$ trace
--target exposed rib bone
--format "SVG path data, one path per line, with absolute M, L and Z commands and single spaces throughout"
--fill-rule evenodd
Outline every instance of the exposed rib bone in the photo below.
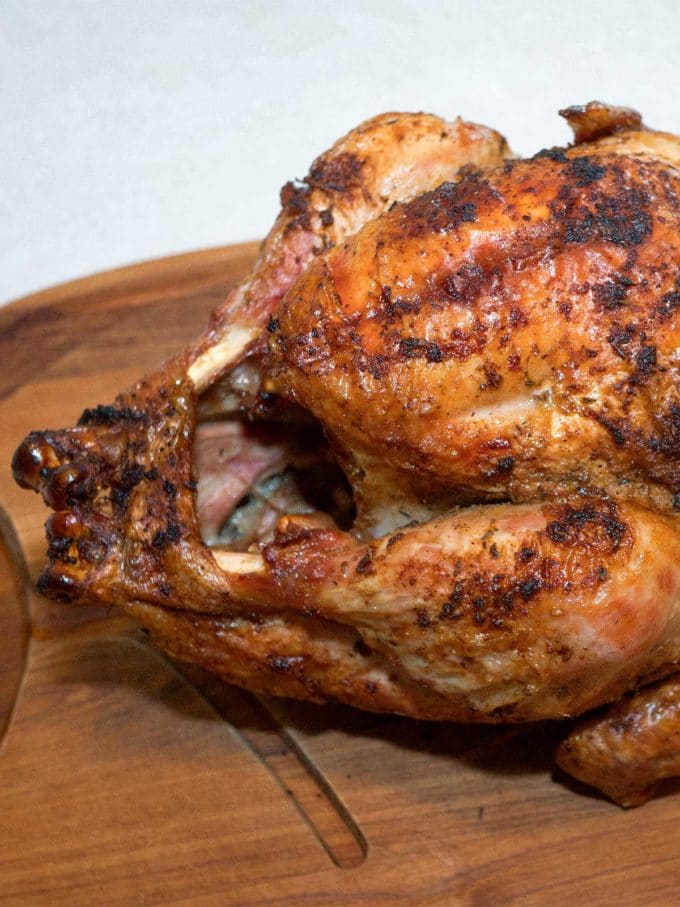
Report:
M 266 567 L 264 559 L 260 554 L 245 552 L 233 552 L 215 547 L 211 549 L 213 556 L 222 570 L 229 574 L 237 575 L 242 574 L 263 573 Z
M 192 362 L 188 369 L 188 376 L 193 383 L 196 393 L 200 393 L 208 387 L 218 375 L 237 362 L 244 354 L 248 347 L 258 336 L 259 330 L 255 328 L 249 328 L 233 325 L 227 334 L 216 343 L 209 347 Z

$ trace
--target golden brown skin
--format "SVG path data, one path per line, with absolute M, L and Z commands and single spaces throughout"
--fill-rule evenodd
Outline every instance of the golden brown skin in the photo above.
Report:
M 597 715 L 580 724 L 558 748 L 556 759 L 561 768 L 588 784 L 599 788 L 609 797 L 621 806 L 632 807 L 644 804 L 654 793 L 655 787 L 660 780 L 680 776 L 680 677 L 676 674 L 616 703 L 603 716 Z
M 254 314 L 262 321 L 311 258 L 349 236 L 396 201 L 407 200 L 456 176 L 461 167 L 470 166 L 484 169 L 498 165 L 510 154 L 507 143 L 496 131 L 457 119 L 451 123 L 429 114 L 385 113 L 362 123 L 313 162 L 304 181 L 289 181 L 281 190 L 282 209 L 273 228 L 263 243 L 258 260 L 238 300 L 231 299 L 221 316 L 229 326 L 235 321 L 250 324 Z
M 384 528 L 372 510 L 383 510 L 387 488 L 410 519 L 409 497 L 439 513 L 456 502 L 491 500 L 540 500 L 590 484 L 616 493 L 623 479 L 643 496 L 667 505 L 680 488 L 678 453 L 680 442 L 680 275 L 680 139 L 629 132 L 581 147 L 542 153 L 529 161 L 512 161 L 483 177 L 473 173 L 387 212 L 345 243 L 311 263 L 281 304 L 271 348 L 278 369 L 277 384 L 330 428 L 359 494 L 362 523 L 378 535 Z
M 560 115 L 566 119 L 573 131 L 576 144 L 592 141 L 631 129 L 638 130 L 643 127 L 641 116 L 637 111 L 623 107 L 615 107 L 594 101 L 584 105 L 577 105 L 560 110 Z
M 672 674 L 680 664 L 680 139 L 644 130 L 631 112 L 590 105 L 567 115 L 586 144 L 541 152 L 529 161 L 505 161 L 507 147 L 497 134 L 460 123 L 438 133 L 442 121 L 417 115 L 408 130 L 395 114 L 368 122 L 313 165 L 305 186 L 284 189 L 284 207 L 252 275 L 228 299 L 203 338 L 111 406 L 87 410 L 76 428 L 31 434 L 15 453 L 17 481 L 40 492 L 55 513 L 48 522 L 50 565 L 39 580 L 42 590 L 73 602 L 113 602 L 138 618 L 166 650 L 251 689 L 433 719 L 477 721 L 520 721 L 579 715 Z M 352 486 L 357 514 L 350 528 L 300 502 L 275 528 L 229 547 L 220 540 L 220 521 L 238 508 L 247 485 L 310 455 L 295 449 L 293 426 L 322 426 Z M 239 414 L 271 422 L 256 436 L 209 421 Z M 624 734 L 632 776 L 638 749 L 641 774 L 649 784 L 649 753 Z M 205 444 L 223 448 L 224 484 Z M 331 460 L 330 450 L 319 440 L 319 459 Z M 438 185 L 448 167 L 458 179 Z M 592 777 L 607 790 L 606 770 Z M 364 165 L 347 163 L 359 148 Z
M 520 721 L 576 715 L 619 696 L 680 660 L 680 572 L 677 567 L 680 542 L 669 520 L 641 508 L 592 498 L 561 505 L 493 505 L 464 511 L 363 544 L 347 533 L 315 525 L 310 517 L 290 518 L 280 525 L 277 538 L 262 550 L 268 569 L 248 582 L 254 626 L 238 618 L 239 635 L 248 634 L 249 665 L 224 659 L 224 639 L 197 646 L 194 657 L 229 680 L 250 671 L 248 685 L 263 688 L 256 679 L 271 658 L 297 659 L 294 680 L 320 693 L 363 708 L 394 711 L 420 718 L 462 721 Z M 357 643 L 373 683 L 358 673 L 353 646 Z M 291 679 L 281 668 L 274 690 L 285 694 Z M 415 698 L 404 677 L 419 685 L 425 695 Z M 317 671 L 318 660 L 334 663 L 334 670 Z M 226 606 L 230 621 L 237 616 Z M 191 646 L 185 633 L 181 644 Z
M 304 181 L 289 181 L 281 190 L 281 211 L 262 246 L 256 263 L 247 279 L 233 290 L 215 313 L 210 328 L 189 351 L 189 360 L 197 359 L 206 349 L 214 348 L 228 334 L 243 331 L 244 346 L 257 344 L 267 320 L 291 285 L 313 257 L 353 234 L 370 219 L 377 216 L 396 201 L 408 199 L 434 188 L 447 179 L 455 179 L 462 167 L 495 167 L 511 154 L 502 136 L 493 130 L 457 119 L 451 123 L 427 113 L 385 113 L 362 123 L 313 162 Z M 205 380 L 201 377 L 197 382 L 202 390 L 220 372 L 211 368 Z

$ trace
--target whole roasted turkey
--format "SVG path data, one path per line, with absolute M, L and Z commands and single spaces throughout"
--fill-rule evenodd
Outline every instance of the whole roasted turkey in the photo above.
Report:
M 39 579 L 40 590 L 65 601 L 114 603 L 139 620 L 166 651 L 249 689 L 437 720 L 511 722 L 576 716 L 614 702 L 579 725 L 558 751 L 559 765 L 627 806 L 645 802 L 657 780 L 680 772 L 680 589 L 680 138 L 645 128 L 635 111 L 594 103 L 562 112 L 574 130 L 575 144 L 518 160 L 495 131 L 458 120 L 450 123 L 430 115 L 385 114 L 359 126 L 314 162 L 306 179 L 283 187 L 281 212 L 249 277 L 231 292 L 198 342 L 114 402 L 86 410 L 76 428 L 31 433 L 14 455 L 15 477 L 41 494 L 54 512 L 47 523 L 50 565 Z

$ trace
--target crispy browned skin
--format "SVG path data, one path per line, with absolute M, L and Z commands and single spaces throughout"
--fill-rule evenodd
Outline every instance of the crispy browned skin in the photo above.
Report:
M 592 105 L 565 113 L 585 144 L 542 152 L 529 161 L 501 161 L 508 148 L 496 133 L 457 123 L 457 139 L 420 114 L 407 130 L 395 114 L 368 122 L 315 163 L 305 185 L 284 190 L 284 207 L 252 276 L 231 295 L 203 338 L 111 406 L 87 410 L 77 428 L 31 434 L 14 455 L 18 481 L 41 492 L 55 513 L 48 522 L 50 565 L 39 580 L 42 590 L 74 602 L 113 602 L 136 616 L 166 650 L 252 689 L 428 718 L 473 721 L 523 721 L 580 714 L 676 672 L 680 663 L 680 139 L 644 130 L 631 111 Z M 301 503 L 275 527 L 231 549 L 220 548 L 220 520 L 237 511 L 243 490 L 289 461 L 308 462 L 309 451 L 295 453 L 292 425 L 322 425 L 353 488 L 358 517 L 348 531 Z M 258 434 L 195 422 L 239 414 L 274 422 Z M 649 746 L 624 733 L 628 764 L 649 762 Z M 208 462 L 211 443 L 231 475 L 220 484 L 219 463 Z M 447 166 L 460 178 L 435 187 Z M 359 148 L 370 165 L 347 163 Z M 204 479 L 197 511 L 196 466 Z M 606 790 L 606 771 L 592 776 Z M 301 235 L 308 251 L 296 260 Z
M 640 129 L 642 125 L 642 118 L 638 112 L 629 108 L 621 107 L 616 107 L 598 102 L 591 102 L 585 105 L 577 105 L 566 108 L 560 111 L 560 115 L 566 118 L 573 131 L 576 143 L 580 144 L 616 134 L 631 129 Z
M 588 784 L 599 788 L 608 796 L 622 806 L 629 807 L 643 805 L 653 794 L 658 781 L 680 775 L 680 678 L 677 674 L 642 690 L 630 698 L 624 699 L 612 706 L 604 716 L 597 715 L 578 726 L 560 746 L 556 756 L 558 764 L 566 771 Z
M 313 162 L 304 181 L 289 181 L 281 190 L 281 211 L 262 246 L 256 263 L 249 277 L 235 288 L 214 314 L 211 326 L 188 353 L 191 361 L 215 347 L 229 334 L 242 333 L 244 348 L 257 342 L 268 318 L 297 277 L 313 257 L 353 234 L 365 223 L 385 210 L 395 201 L 408 199 L 434 188 L 445 180 L 455 178 L 463 166 L 486 168 L 496 166 L 511 153 L 502 135 L 490 129 L 458 119 L 448 122 L 431 114 L 385 113 L 362 123 Z M 215 373 L 211 367 L 207 376 L 212 383 Z M 201 389 L 208 384 L 200 378 Z
M 456 176 L 461 167 L 468 166 L 484 169 L 498 165 L 510 153 L 504 138 L 493 130 L 457 119 L 451 123 L 430 114 L 385 113 L 362 123 L 313 162 L 306 177 L 300 181 L 290 181 L 281 190 L 281 212 L 262 246 L 259 258 L 238 299 L 231 298 L 219 316 L 229 327 L 235 322 L 251 324 L 253 316 L 262 323 L 312 257 L 355 233 L 367 221 L 385 210 L 394 202 L 411 198 Z
M 42 590 L 70 600 L 112 602 L 125 608 L 140 603 L 232 619 L 256 615 L 253 639 L 267 640 L 264 654 L 252 645 L 253 670 L 261 658 L 281 655 L 261 632 L 285 610 L 347 627 L 380 657 L 382 684 L 334 683 L 331 671 L 325 681 L 313 671 L 312 644 L 302 633 L 287 641 L 300 656 L 297 678 L 327 696 L 371 709 L 386 707 L 375 691 L 391 685 L 383 664 L 390 662 L 436 696 L 401 700 L 399 683 L 389 693 L 390 709 L 415 716 L 456 720 L 528 720 L 577 714 L 616 697 L 680 657 L 680 547 L 675 518 L 649 509 L 600 497 L 578 498 L 563 504 L 487 505 L 397 531 L 369 544 L 305 515 L 281 521 L 277 535 L 242 572 L 224 573 L 201 541 L 194 503 L 190 453 L 186 433 L 191 423 L 190 398 L 180 382 L 167 381 L 161 388 L 142 386 L 115 407 L 86 412 L 81 429 L 30 436 L 16 457 L 15 469 L 23 481 L 38 484 L 55 512 L 48 523 L 51 565 L 41 578 Z M 193 658 L 233 680 L 249 675 L 250 667 L 215 658 L 215 652 L 202 645 Z M 174 625 L 184 652 L 191 648 L 179 612 L 173 609 L 163 620 L 163 638 Z M 143 395 L 165 393 L 166 409 L 153 417 Z M 354 662 L 347 660 L 337 668 L 341 676 L 352 674 Z M 214 641 L 218 651 L 228 644 L 219 635 Z M 36 475 L 36 463 L 43 463 L 43 477 Z
M 633 131 L 571 149 L 543 152 L 530 161 L 512 161 L 485 176 L 472 174 L 400 206 L 367 225 L 357 236 L 313 262 L 281 304 L 271 350 L 279 366 L 279 386 L 331 428 L 356 485 L 368 524 L 374 521 L 373 506 L 383 508 L 387 487 L 399 500 L 428 497 L 433 512 L 464 500 L 540 500 L 590 484 L 616 492 L 622 478 L 665 503 L 680 490 L 678 451 L 680 443 L 680 320 L 676 316 L 680 293 L 680 139 Z
M 680 542 L 666 519 L 638 508 L 588 499 L 568 505 L 488 506 L 401 531 L 367 545 L 331 528 L 317 528 L 306 518 L 289 518 L 263 552 L 268 570 L 249 579 L 250 610 L 223 602 L 223 615 L 184 615 L 183 626 L 193 625 L 198 635 L 178 629 L 174 616 L 154 617 L 154 631 L 168 639 L 174 626 L 176 649 L 231 681 L 281 694 L 308 689 L 316 699 L 331 698 L 372 710 L 387 709 L 420 718 L 463 721 L 517 721 L 574 715 L 616 698 L 679 659 L 678 620 Z M 248 652 L 247 664 L 226 654 L 232 644 Z M 208 641 L 212 621 L 225 629 Z M 271 676 L 272 660 L 280 666 Z

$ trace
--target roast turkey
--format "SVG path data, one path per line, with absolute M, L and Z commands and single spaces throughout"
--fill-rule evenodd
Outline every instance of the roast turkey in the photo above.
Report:
M 680 569 L 680 138 L 645 128 L 635 111 L 594 103 L 562 112 L 574 130 L 575 144 L 518 160 L 494 130 L 422 114 L 386 114 L 361 125 L 314 162 L 306 178 L 283 187 L 279 215 L 251 274 L 230 293 L 199 340 L 111 404 L 88 408 L 73 429 L 33 432 L 15 452 L 14 473 L 21 484 L 41 492 L 53 513 L 47 522 L 49 565 L 38 580 L 41 591 L 69 602 L 115 604 L 139 620 L 164 650 L 252 690 L 434 720 L 516 722 L 590 715 L 558 749 L 559 765 L 628 806 L 644 802 L 658 779 L 680 771 Z

